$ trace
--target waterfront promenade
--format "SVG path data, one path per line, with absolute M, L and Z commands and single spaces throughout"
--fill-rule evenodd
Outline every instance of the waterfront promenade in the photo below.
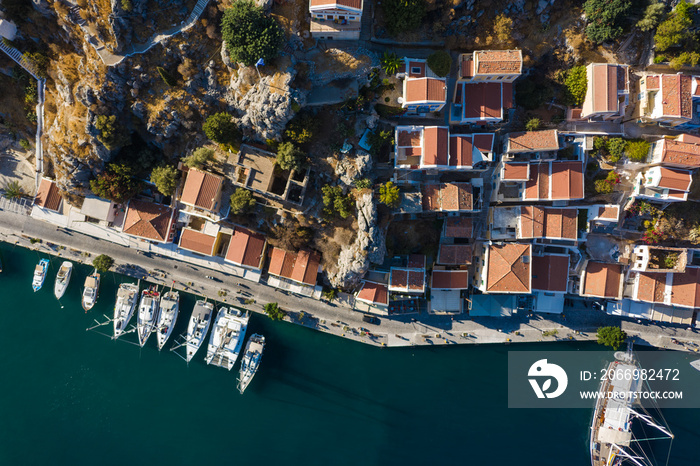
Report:
M 563 315 L 518 315 L 508 318 L 469 318 L 466 314 L 453 317 L 418 314 L 403 316 L 379 317 L 380 325 L 370 324 L 362 321 L 362 314 L 351 309 L 349 296 L 343 295 L 331 303 L 297 295 L 268 286 L 262 282 L 256 283 L 209 269 L 201 268 L 165 257 L 140 253 L 133 249 L 63 229 L 22 214 L 0 210 L 0 240 L 23 247 L 89 264 L 97 254 L 106 254 L 116 259 L 112 271 L 170 287 L 175 281 L 175 288 L 261 313 L 266 302 L 277 302 L 288 314 L 286 320 L 310 328 L 368 344 L 379 346 L 397 346 L 537 342 L 542 341 L 595 340 L 595 329 L 602 325 L 618 325 L 621 319 L 588 308 L 583 300 L 572 300 L 573 307 L 566 307 Z M 700 347 L 700 333 L 693 330 L 643 321 L 622 321 L 622 327 L 630 336 L 635 336 L 638 343 L 678 350 L 694 351 Z M 557 331 L 556 336 L 543 336 L 543 332 Z M 42 242 L 31 243 L 29 238 L 40 238 Z M 688 343 L 684 345 L 672 343 L 672 339 Z M 115 299 L 103 295 L 101 299 Z M 246 305 L 246 300 L 256 301 Z

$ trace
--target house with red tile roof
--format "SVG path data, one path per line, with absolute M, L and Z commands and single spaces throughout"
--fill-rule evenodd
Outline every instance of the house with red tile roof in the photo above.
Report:
M 238 266 L 255 270 L 260 270 L 263 266 L 265 249 L 267 244 L 264 236 L 243 227 L 236 226 L 230 240 L 225 256 L 225 260 Z
M 661 139 L 654 142 L 651 146 L 649 164 L 662 165 L 672 168 L 689 169 L 700 168 L 700 137 L 684 133 L 675 138 L 666 136 Z
M 168 206 L 148 201 L 133 199 L 128 203 L 122 228 L 123 233 L 145 240 L 157 243 L 172 242 L 174 235 L 174 219 L 176 211 Z
M 54 181 L 44 177 L 42 178 L 36 195 L 34 201 L 34 206 L 49 211 L 62 212 L 63 200 L 57 185 Z
M 429 184 L 423 186 L 422 192 L 423 212 L 443 212 L 447 213 L 468 212 L 472 212 L 478 210 L 474 205 L 472 184 L 464 182 Z
M 517 79 L 522 73 L 522 67 L 523 63 L 521 50 L 485 50 L 460 54 L 458 61 L 459 66 L 458 77 L 458 81 L 469 82 L 506 82 L 511 83 Z
M 361 286 L 355 297 L 355 309 L 365 312 L 369 312 L 384 315 L 388 315 L 389 311 L 389 291 L 387 285 L 370 281 L 363 281 Z
M 624 280 L 624 270 L 622 265 L 618 263 L 606 263 L 595 261 L 587 261 L 581 276 L 579 294 L 586 297 L 593 297 L 611 299 L 621 299 L 623 294 Z
M 217 234 L 213 235 L 191 228 L 183 228 L 181 231 L 178 246 L 182 249 L 202 255 L 207 256 L 214 256 L 219 247 L 220 243 L 221 235 Z
M 578 208 L 558 208 L 530 205 L 523 206 L 501 207 L 491 207 L 489 214 L 489 231 L 491 240 L 516 240 L 523 239 L 546 240 L 550 242 L 554 240 L 573 242 L 578 241 L 578 227 L 577 222 Z
M 698 87 L 698 81 L 696 77 L 680 73 L 674 74 L 661 74 L 645 73 L 639 81 L 640 91 L 635 114 L 641 123 L 655 123 L 677 127 L 685 127 L 692 128 L 697 126 L 693 125 L 694 115 L 694 99 L 700 98 L 700 91 Z
M 498 293 L 529 294 L 532 290 L 532 264 L 531 260 L 532 248 L 531 244 L 517 243 L 486 243 L 484 247 L 484 256 L 477 266 L 475 273 L 476 281 L 475 286 L 485 293 Z
M 268 272 L 270 275 L 293 281 L 299 284 L 314 287 L 317 283 L 317 278 L 320 268 L 321 257 L 318 253 L 307 250 L 301 250 L 297 253 L 286 251 L 280 248 L 272 247 L 270 253 L 270 260 L 268 268 Z M 273 282 L 272 286 L 276 286 Z
M 310 31 L 313 38 L 324 40 L 359 40 L 361 29 L 361 19 L 363 11 L 363 0 L 309 0 L 310 26 Z
M 510 155 L 515 154 L 528 154 L 532 156 L 539 155 L 538 159 L 552 159 L 556 158 L 556 152 L 563 147 L 560 146 L 559 134 L 557 130 L 542 130 L 538 131 L 532 131 L 508 133 L 505 144 L 505 152 Z
M 424 294 L 426 287 L 426 256 L 419 254 L 411 254 L 405 258 L 404 265 L 397 267 L 391 267 L 390 271 L 388 289 L 391 292 L 410 294 Z
M 486 170 L 486 163 L 493 161 L 494 139 L 494 133 L 464 134 L 457 134 L 451 135 L 447 127 L 431 126 L 427 127 L 419 126 L 397 126 L 395 130 L 395 167 L 405 169 L 446 170 L 471 170 L 477 167 Z
M 220 219 L 220 212 L 222 205 L 221 199 L 224 177 L 196 168 L 189 168 L 185 173 L 185 178 L 180 198 L 180 202 L 186 206 L 185 211 L 193 215 L 201 216 L 218 220 Z
M 664 304 L 670 306 L 695 309 L 700 308 L 700 267 L 688 266 L 681 272 L 636 272 L 633 279 L 634 285 L 631 299 L 635 301 Z
M 616 64 L 592 63 L 586 66 L 587 76 L 587 89 L 580 118 L 592 121 L 613 121 L 621 119 L 629 102 L 629 66 Z
M 446 238 L 473 238 L 473 220 L 469 217 L 459 216 L 457 217 L 447 217 L 444 221 L 442 236 Z
M 609 229 L 617 225 L 620 218 L 620 206 L 615 204 L 598 204 L 594 205 L 590 205 L 585 207 L 587 210 L 588 233 L 593 232 L 599 232 L 606 233 L 610 231 Z
M 429 309 L 429 313 L 438 315 L 455 314 L 459 314 L 463 311 L 464 305 L 464 299 L 461 294 L 463 290 L 467 290 L 469 286 L 468 271 L 464 270 L 446 270 L 434 269 L 431 275 L 431 286 Z
M 640 172 L 635 179 L 635 182 L 632 193 L 632 197 L 654 201 L 671 202 L 678 202 L 687 200 L 690 189 L 693 179 L 690 171 L 673 168 L 667 168 L 663 166 L 656 166 L 649 169 L 645 172 Z
M 438 251 L 437 264 L 456 266 L 465 266 L 471 264 L 473 254 L 471 245 L 467 244 L 453 244 L 441 243 Z
M 447 82 L 445 78 L 437 76 L 430 68 L 425 59 L 415 59 L 406 57 L 403 61 L 403 65 L 397 74 L 398 77 L 403 79 L 402 86 L 402 97 L 399 98 L 399 102 L 408 114 L 419 115 L 425 115 L 431 112 L 439 112 L 444 106 L 447 99 Z
M 554 313 L 559 314 L 563 312 L 565 295 L 568 290 L 568 286 L 569 266 L 570 258 L 568 254 L 549 254 L 534 255 L 532 258 L 532 286 L 534 297 L 534 302 L 533 311 L 543 313 Z
M 533 162 L 527 163 L 503 162 L 498 172 L 497 183 L 497 188 L 493 190 L 493 201 L 501 202 L 538 201 L 565 201 L 580 200 L 584 198 L 584 191 L 583 162 L 579 161 L 558 161 Z

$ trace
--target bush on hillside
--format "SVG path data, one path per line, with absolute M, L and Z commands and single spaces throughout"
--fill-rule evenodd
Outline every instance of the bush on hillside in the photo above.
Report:
M 284 32 L 274 19 L 265 13 L 261 7 L 257 7 L 252 1 L 240 0 L 233 3 L 232 7 L 225 10 L 222 21 L 222 36 L 233 62 L 241 62 L 248 66 L 254 65 L 261 58 L 267 62 L 276 57 L 284 40 Z

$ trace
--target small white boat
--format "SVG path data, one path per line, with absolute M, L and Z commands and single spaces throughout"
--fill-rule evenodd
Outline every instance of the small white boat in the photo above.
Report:
M 49 261 L 46 259 L 41 259 L 39 263 L 35 268 L 32 285 L 34 292 L 38 291 L 42 288 L 49 265 Z
M 249 319 L 249 313 L 232 308 L 223 307 L 219 311 L 211 335 L 208 347 L 206 359 L 207 364 L 211 364 L 231 370 L 235 363 L 239 355 L 244 339 Z
M 73 265 L 70 261 L 64 261 L 58 271 L 55 282 L 54 291 L 55 297 L 58 299 L 62 298 L 66 290 L 71 278 Z
M 139 342 L 139 346 L 143 347 L 155 327 L 158 317 L 160 293 L 157 291 L 156 287 L 151 287 L 150 289 L 142 291 L 137 318 L 137 327 Z
M 169 291 L 162 296 L 160 303 L 160 312 L 158 318 L 156 327 L 157 331 L 157 335 L 158 349 L 161 350 L 171 335 L 177 319 L 179 311 L 179 293 L 176 291 Z
M 129 322 L 132 317 L 138 297 L 139 288 L 137 284 L 129 283 L 123 283 L 119 286 L 114 311 L 114 317 L 113 321 L 114 327 L 114 338 L 116 339 L 124 333 Z
M 265 336 L 258 334 L 253 334 L 248 341 L 241 364 L 237 386 L 240 393 L 243 394 L 245 390 L 258 370 L 261 360 L 265 345 Z
M 189 362 L 197 352 L 204 340 L 208 331 L 213 313 L 213 304 L 202 300 L 196 302 L 188 324 L 186 351 L 186 361 Z
M 87 277 L 84 284 L 84 289 L 82 299 L 82 306 L 86 313 L 88 311 L 95 305 L 98 296 L 100 280 L 100 274 L 95 270 L 92 274 Z

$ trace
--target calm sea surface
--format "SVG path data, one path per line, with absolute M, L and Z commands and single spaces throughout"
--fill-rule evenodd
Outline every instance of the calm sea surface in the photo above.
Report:
M 123 276 L 104 274 L 98 303 L 87 316 L 80 306 L 80 292 L 89 267 L 76 265 L 68 291 L 60 303 L 53 296 L 53 281 L 61 260 L 0 242 L 4 271 L 0 276 L 0 335 L 4 354 L 0 359 L 0 465 L 159 465 L 248 464 L 336 465 L 379 464 L 548 465 L 589 466 L 587 442 L 591 410 L 508 410 L 506 404 L 507 347 L 499 345 L 398 349 L 375 348 L 253 315 L 248 332 L 264 333 L 268 343 L 260 370 L 243 397 L 235 390 L 236 373 L 204 364 L 204 347 L 189 366 L 169 350 L 158 353 L 153 335 L 144 349 L 84 329 L 103 314 L 111 315 L 117 287 Z M 670 465 L 700 465 L 700 412 L 696 410 L 664 410 L 675 436 Z M 41 257 L 51 258 L 51 267 L 43 289 L 34 294 L 31 289 L 32 269 Z M 195 297 L 181 294 L 181 315 L 175 332 L 184 332 Z M 594 344 L 574 344 L 568 349 L 600 349 Z M 554 346 L 532 344 L 514 348 L 536 350 Z M 111 335 L 111 325 L 99 329 Z

